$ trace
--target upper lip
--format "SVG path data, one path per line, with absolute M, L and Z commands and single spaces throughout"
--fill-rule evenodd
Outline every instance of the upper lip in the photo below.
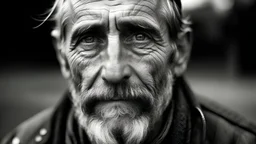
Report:
M 84 103 L 82 108 L 86 113 L 91 114 L 94 112 L 94 107 L 98 104 L 96 103 L 102 102 L 106 102 L 123 101 L 128 101 L 136 103 L 142 110 L 142 112 L 150 112 L 150 111 L 152 107 L 150 103 L 150 100 L 146 98 L 136 97 L 137 98 L 122 99 L 118 98 L 112 99 L 106 99 L 92 98 L 86 102 Z

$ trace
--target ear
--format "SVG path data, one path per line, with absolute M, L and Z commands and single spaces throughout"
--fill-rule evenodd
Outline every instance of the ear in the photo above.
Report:
M 183 74 L 186 70 L 190 55 L 192 46 L 192 32 L 190 28 L 191 27 L 186 27 L 188 28 L 184 28 L 178 35 L 177 45 L 177 49 L 174 55 L 174 74 L 177 76 L 179 76 Z
M 56 55 L 60 65 L 62 74 L 66 79 L 70 78 L 71 74 L 69 64 L 68 66 L 68 62 L 64 53 L 64 45 L 62 41 L 61 40 L 60 35 L 60 31 L 55 29 L 53 31 L 52 29 L 51 35 L 53 38 L 53 43 L 56 53 Z

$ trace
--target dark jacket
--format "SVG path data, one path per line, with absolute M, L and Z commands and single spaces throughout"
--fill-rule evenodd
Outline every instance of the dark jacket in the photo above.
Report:
M 240 116 L 228 110 L 217 104 L 202 97 L 197 96 L 196 98 L 186 83 L 183 78 L 179 78 L 174 87 L 173 100 L 176 106 L 174 107 L 173 116 L 174 117 L 171 123 L 169 124 L 168 111 L 164 113 L 166 114 L 165 120 L 167 124 L 162 128 L 162 130 L 152 143 L 171 144 L 256 144 L 256 126 Z M 71 139 L 66 138 L 73 134 L 67 134 L 69 125 L 68 118 L 72 110 L 72 105 L 68 92 L 56 107 L 49 108 L 31 118 L 23 123 L 19 126 L 2 140 L 1 144 L 73 144 L 84 143 L 89 144 L 90 142 L 87 137 L 77 141 L 80 133 L 74 133 Z M 71 130 L 78 130 L 76 128 Z M 145 143 L 151 143 L 150 141 Z

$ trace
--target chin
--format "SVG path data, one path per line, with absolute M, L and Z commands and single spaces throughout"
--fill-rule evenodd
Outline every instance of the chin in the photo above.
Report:
M 89 115 L 82 113 L 78 113 L 79 123 L 83 126 L 91 140 L 97 144 L 116 144 L 120 143 L 131 144 L 138 144 L 142 142 L 146 137 L 149 130 L 150 121 L 150 117 L 146 114 L 142 113 L 142 109 L 141 109 L 132 102 L 118 101 L 112 102 L 101 102 L 96 105 L 94 112 Z

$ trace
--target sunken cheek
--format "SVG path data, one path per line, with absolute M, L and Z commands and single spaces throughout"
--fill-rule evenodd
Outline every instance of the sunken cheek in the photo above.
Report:
M 86 80 L 85 80 L 87 76 L 89 76 L 91 72 L 91 70 L 89 70 L 92 62 L 91 63 L 90 59 L 84 57 L 83 52 L 79 50 L 79 47 L 77 50 L 73 50 L 73 51 L 66 54 L 69 65 L 70 70 L 71 74 L 71 79 L 74 83 L 76 85 L 80 87 L 82 83 L 86 82 Z M 85 77 L 83 76 L 86 72 L 86 77 Z M 79 87 L 78 89 L 80 89 Z
M 145 57 L 145 60 L 148 67 L 148 71 L 153 78 L 155 79 L 155 76 L 160 74 L 161 76 L 161 72 L 163 72 L 167 65 L 167 57 L 165 53 L 159 52 L 155 52 L 153 53 L 149 56 Z

